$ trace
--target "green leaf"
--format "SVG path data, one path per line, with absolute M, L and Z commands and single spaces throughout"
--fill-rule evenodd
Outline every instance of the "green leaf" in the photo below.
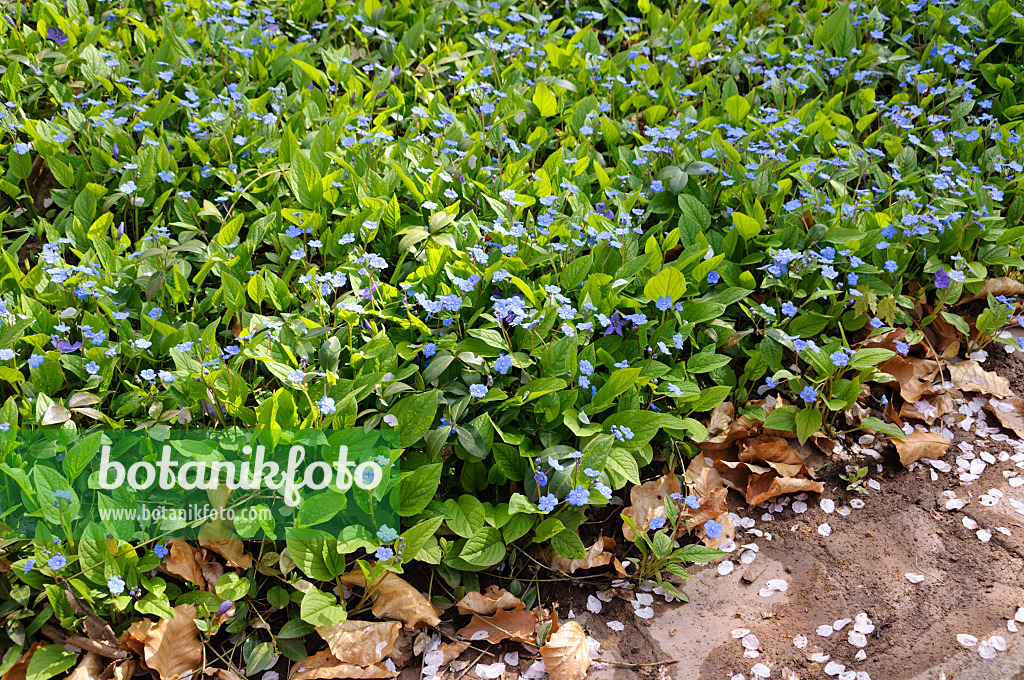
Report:
M 556 115 L 558 111 L 558 102 L 556 97 L 544 82 L 538 82 L 533 95 L 532 101 L 539 111 L 541 116 L 546 118 Z
M 442 468 L 442 463 L 434 463 L 420 466 L 411 472 L 402 476 L 399 486 L 399 515 L 405 517 L 414 516 L 423 511 L 434 497 L 440 484 Z
M 400 444 L 402 448 L 406 448 L 418 442 L 432 427 L 436 413 L 440 393 L 437 389 L 407 396 L 399 400 L 389 411 L 389 414 L 395 416 L 397 420 L 396 428 L 400 431 Z
M 612 405 L 614 399 L 634 385 L 641 372 L 642 368 L 626 368 L 613 371 L 606 382 L 593 397 L 591 415 L 597 413 Z
M 881 432 L 898 439 L 905 439 L 906 435 L 899 427 L 894 424 L 888 423 L 877 418 L 873 417 L 868 417 L 861 420 L 860 427 L 865 430 Z
M 58 645 L 47 645 L 36 650 L 29 662 L 24 676 L 26 680 L 46 680 L 71 668 L 76 662 L 77 658 L 75 654 Z
M 734 225 L 736 229 L 742 238 L 747 241 L 756 236 L 761 232 L 762 227 L 760 223 L 757 219 L 746 215 L 740 212 L 733 212 L 732 216 Z
M 822 414 L 818 409 L 808 407 L 802 409 L 795 415 L 796 433 L 801 443 L 805 443 L 810 436 L 820 429 L 823 421 Z
M 304 497 L 298 508 L 296 519 L 296 526 L 300 528 L 310 527 L 328 521 L 344 509 L 346 505 L 346 496 L 340 493 L 328 491 L 321 491 Z
M 581 539 L 575 531 L 569 529 L 565 529 L 553 537 L 552 542 L 552 546 L 559 555 L 568 559 L 584 559 L 586 556 L 586 549 Z
M 337 550 L 337 539 L 333 536 L 322 531 L 309 529 L 299 530 L 289 528 L 286 534 L 286 543 L 289 554 L 294 562 L 306 576 L 314 580 L 331 581 L 345 571 L 345 559 Z
M 655 302 L 659 299 L 666 296 L 674 302 L 685 293 L 687 288 L 685 275 L 673 266 L 667 266 L 648 281 L 644 288 L 644 293 L 648 300 Z
M 678 166 L 674 165 L 663 167 L 658 173 L 656 178 L 665 182 L 668 189 L 672 194 L 679 194 L 684 190 L 688 181 L 688 176 L 684 170 Z
M 426 543 L 429 538 L 433 536 L 445 519 L 443 516 L 435 516 L 421 521 L 407 530 L 401 535 L 405 542 L 405 548 L 403 552 L 403 560 L 406 562 L 416 559 L 419 552 Z
M 764 427 L 766 428 L 795 433 L 797 428 L 796 423 L 796 417 L 799 410 L 797 406 L 787 405 L 776 408 L 769 413 L 764 422 Z
M 690 544 L 677 551 L 676 556 L 679 560 L 699 564 L 704 564 L 724 555 L 723 551 L 698 544 Z
M 325 593 L 314 587 L 305 593 L 302 599 L 300 607 L 300 615 L 303 620 L 312 625 L 329 627 L 345 621 L 347 617 L 346 609 L 338 603 L 337 598 L 332 594 Z
M 468 538 L 459 556 L 463 560 L 474 566 L 481 567 L 487 567 L 495 565 L 504 560 L 506 553 L 506 549 L 498 530 L 492 527 L 485 526 Z
M 726 112 L 734 122 L 740 122 L 744 120 L 751 108 L 750 104 L 742 95 L 734 95 L 726 100 L 724 106 Z

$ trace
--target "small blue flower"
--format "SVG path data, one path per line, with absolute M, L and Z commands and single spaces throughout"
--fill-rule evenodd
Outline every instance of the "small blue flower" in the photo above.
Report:
M 666 518 L 662 517 L 654 517 L 650 522 L 648 527 L 652 530 L 660 530 L 665 526 L 667 522 Z
M 475 398 L 479 399 L 485 397 L 487 394 L 488 390 L 486 386 L 482 384 L 473 384 L 470 388 L 470 394 Z
M 830 355 L 830 359 L 835 367 L 840 367 L 846 366 L 849 362 L 849 357 L 844 351 L 839 350 L 834 352 Z
M 547 513 L 554 509 L 558 502 L 557 498 L 552 494 L 547 494 L 547 495 L 540 497 L 538 501 L 538 507 L 540 511 Z
M 375 555 L 376 559 L 380 561 L 385 561 L 389 560 L 394 557 L 394 551 L 390 548 L 382 546 L 376 550 Z
M 542 471 L 538 471 L 535 475 L 535 480 L 538 485 L 542 487 L 548 485 L 548 478 L 546 474 Z
M 62 554 L 58 553 L 52 557 L 47 561 L 48 566 L 54 571 L 58 571 L 63 568 L 67 564 L 67 560 Z
M 722 525 L 713 520 L 710 520 L 704 524 L 704 530 L 708 538 L 714 539 L 719 537 L 722 533 Z
M 656 302 L 656 306 L 658 310 L 663 311 L 669 310 L 672 306 L 673 302 L 670 296 L 660 296 Z
M 107 583 L 108 591 L 113 595 L 119 595 L 125 590 L 125 581 L 116 575 L 109 578 Z
M 37 561 L 34 559 L 28 559 L 26 562 L 23 573 L 26 574 L 33 569 Z
M 332 414 L 336 411 L 335 400 L 330 397 L 325 395 L 316 403 L 322 415 L 328 415 Z
M 425 358 L 433 357 L 436 353 L 436 343 L 430 342 L 423 347 L 422 352 Z
M 808 385 L 803 388 L 799 395 L 801 399 L 807 403 L 813 403 L 817 398 L 817 391 L 812 387 Z
M 397 531 L 387 525 L 382 525 L 377 532 L 377 538 L 383 542 L 388 543 L 398 539 L 399 535 Z
M 511 357 L 504 353 L 501 353 L 495 361 L 494 366 L 495 371 L 503 375 L 505 375 L 512 366 L 512 362 Z
M 129 180 L 120 185 L 119 190 L 123 193 L 128 194 L 133 194 L 137 189 L 136 185 L 133 181 Z
M 581 507 L 587 504 L 589 500 L 590 492 L 579 484 L 574 489 L 569 492 L 566 499 L 569 504 L 574 506 Z
M 721 278 L 717 271 L 713 270 L 707 275 L 706 283 L 713 284 L 717 284 L 721 279 Z
M 157 557 L 162 559 L 167 556 L 169 552 L 167 548 L 162 544 L 158 544 L 153 548 L 153 552 Z
M 688 507 L 694 510 L 699 509 L 700 505 L 698 500 L 695 495 L 689 495 L 685 497 L 684 501 Z

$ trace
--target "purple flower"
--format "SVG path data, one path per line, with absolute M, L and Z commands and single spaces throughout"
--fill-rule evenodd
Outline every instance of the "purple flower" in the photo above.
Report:
M 221 616 L 227 613 L 233 606 L 233 601 L 229 600 L 225 600 L 220 606 L 217 613 L 218 616 Z
M 950 280 L 948 275 L 944 268 L 940 268 L 935 274 L 934 280 L 934 284 L 937 289 L 946 289 L 950 284 Z
M 622 317 L 617 309 L 609 319 L 609 322 L 606 326 L 604 334 L 606 336 L 615 333 L 623 337 L 623 329 L 628 325 L 628 320 Z
M 54 347 L 63 354 L 68 354 L 77 351 L 82 346 L 81 342 L 72 343 L 59 337 L 56 335 L 51 335 L 51 341 Z
M 59 48 L 68 42 L 68 36 L 58 28 L 54 27 L 47 27 L 47 38 L 53 41 L 58 48 Z

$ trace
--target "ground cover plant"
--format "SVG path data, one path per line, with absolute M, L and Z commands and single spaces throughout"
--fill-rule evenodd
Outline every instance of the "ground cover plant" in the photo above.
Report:
M 833 451 L 847 434 L 864 430 L 890 441 L 904 464 L 944 454 L 950 440 L 907 419 L 935 422 L 935 376 L 965 391 L 1008 397 L 974 361 L 988 352 L 1022 350 L 1003 328 L 1021 324 L 1021 150 L 1023 15 L 1011 2 L 729 2 L 548 4 L 541 2 L 100 2 L 43 0 L 7 9 L 0 29 L 3 256 L 0 266 L 0 638 L 2 678 L 48 679 L 79 664 L 80 678 L 145 670 L 164 680 L 210 668 L 222 678 L 262 672 L 286 657 L 292 677 L 390 677 L 399 628 L 431 628 L 444 616 L 472 616 L 462 638 L 527 641 L 541 650 L 534 674 L 577 680 L 590 665 L 584 630 L 544 609 L 537 568 L 563 573 L 613 565 L 624 582 L 681 598 L 687 563 L 712 561 L 733 544 L 727 488 L 753 504 L 821 486 L 789 441 Z M 382 435 L 362 456 L 395 466 L 384 487 L 394 514 L 382 522 L 383 493 L 350 500 L 365 524 L 327 531 L 341 498 L 305 490 L 296 512 L 203 524 L 103 519 L 99 510 L 139 508 L 145 494 L 101 487 L 99 468 L 105 443 L 128 467 L 127 447 L 186 431 L 205 445 L 178 449 L 198 463 L 225 459 L 222 436 L 336 444 L 359 430 Z M 622 543 L 587 532 L 588 521 L 620 507 Z M 215 485 L 206 496 L 213 508 L 255 506 L 261 499 Z M 462 643 L 434 640 L 422 653 L 445 658 Z M 1019 401 L 996 416 L 1020 420 Z

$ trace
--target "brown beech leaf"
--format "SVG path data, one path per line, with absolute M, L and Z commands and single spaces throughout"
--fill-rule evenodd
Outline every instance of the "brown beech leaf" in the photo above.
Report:
M 892 375 L 896 379 L 888 384 L 899 389 L 901 397 L 906 401 L 913 402 L 919 401 L 924 394 L 934 394 L 932 382 L 938 372 L 939 366 L 938 361 L 911 356 L 902 356 L 898 355 L 891 358 L 879 366 L 879 371 Z
M 997 419 L 1004 428 L 1011 430 L 1019 437 L 1024 437 L 1024 399 L 1013 397 L 1014 398 L 1003 400 L 991 399 L 985 404 L 984 408 L 994 414 Z
M 823 483 L 802 477 L 784 477 L 775 472 L 771 472 L 764 474 L 750 476 L 746 493 L 746 502 L 751 505 L 757 505 L 785 494 L 806 491 L 820 494 L 824 488 Z
M 514 609 L 501 610 L 490 616 L 474 615 L 472 621 L 458 632 L 459 636 L 472 641 L 485 640 L 494 643 L 507 639 L 514 639 L 528 642 L 534 639 L 534 632 L 538 623 L 537 617 L 533 611 L 525 609 L 523 605 L 517 605 Z
M 400 620 L 410 630 L 423 626 L 436 626 L 440 621 L 437 611 L 418 590 L 392 572 L 387 572 L 369 587 L 373 601 L 372 612 L 377 618 Z M 366 588 L 365 578 L 360 570 L 354 570 L 340 578 L 344 584 Z
M 115 662 L 114 661 L 93 652 L 88 652 L 83 655 L 78 664 L 64 680 L 99 680 L 107 666 Z
M 25 680 L 29 663 L 32 657 L 38 649 L 45 645 L 42 643 L 34 643 L 14 664 L 0 679 L 1 680 Z
M 581 680 L 585 677 L 591 661 L 584 630 L 576 621 L 568 621 L 560 626 L 557 632 L 550 635 L 545 644 L 540 650 L 547 672 L 553 680 Z
M 112 676 L 113 680 L 130 680 L 138 669 L 140 664 L 138 660 L 134 659 L 129 659 L 119 663 L 114 667 Z
M 145 665 L 155 672 L 161 680 L 173 680 L 200 670 L 203 665 L 203 647 L 195 620 L 196 616 L 196 607 L 191 604 L 182 604 L 174 608 L 174 619 L 162 619 L 151 626 L 146 636 L 144 654 Z
M 1024 282 L 1019 281 L 1006 277 L 1001 277 L 986 280 L 981 291 L 977 294 L 964 297 L 958 300 L 954 306 L 958 306 L 977 299 L 987 298 L 989 294 L 995 296 L 1004 295 L 1012 297 L 1018 297 L 1024 294 Z
M 501 609 L 510 609 L 523 604 L 521 600 L 507 591 L 495 585 L 490 585 L 484 593 L 474 592 L 469 593 L 459 601 L 456 605 L 460 614 L 478 614 L 487 616 L 492 615 Z
M 301 662 L 294 664 L 288 676 L 289 680 L 321 680 L 344 679 L 370 679 L 394 677 L 398 673 L 390 671 L 384 664 L 374 664 L 367 667 L 344 663 L 335 658 L 329 650 L 323 650 Z
M 900 411 L 901 418 L 913 418 L 922 420 L 931 425 L 938 419 L 954 410 L 954 406 L 952 396 L 944 392 L 940 394 L 924 397 L 916 402 L 904 402 Z
M 571 574 L 580 569 L 587 569 L 605 566 L 611 563 L 613 556 L 610 552 L 605 552 L 616 545 L 614 539 L 601 536 L 587 549 L 585 559 L 569 559 L 558 555 L 556 551 L 551 551 L 547 561 L 550 566 L 563 572 Z
M 128 628 L 124 631 L 118 639 L 118 641 L 122 646 L 135 652 L 140 658 L 144 656 L 145 642 L 148 636 L 149 631 L 154 624 L 150 619 L 142 619 L 141 620 L 132 622 Z
M 470 647 L 469 641 L 454 641 L 440 644 L 438 650 L 442 652 L 443 656 L 443 661 L 439 666 L 443 666 L 458 658 L 464 651 Z
M 734 420 L 735 412 L 734 405 L 730 402 L 723 402 L 712 410 L 707 430 L 709 438 L 713 438 L 727 431 Z
M 347 620 L 333 626 L 316 628 L 317 633 L 327 642 L 334 657 L 340 662 L 360 666 L 369 666 L 379 663 L 391 653 L 402 627 L 398 621 L 384 622 L 371 622 Z
M 622 516 L 632 519 L 638 531 L 643 532 L 647 530 L 651 521 L 657 517 L 666 517 L 664 504 L 665 500 L 670 494 L 680 492 L 678 481 L 673 473 L 667 473 L 658 479 L 646 482 L 638 486 L 633 486 L 630 492 L 631 505 L 621 512 Z M 623 535 L 628 541 L 633 541 L 635 537 L 634 530 L 624 523 L 623 528 Z
M 903 440 L 895 439 L 893 442 L 900 457 L 901 463 L 908 467 L 914 462 L 921 459 L 939 459 L 947 452 L 952 440 L 940 435 L 920 430 L 916 430 Z
M 946 366 L 950 374 L 950 379 L 956 387 L 962 391 L 980 393 L 994 396 L 1001 399 L 1008 398 L 1012 396 L 1009 380 L 992 372 L 983 370 L 978 362 L 973 360 Z
M 759 423 L 745 416 L 741 416 L 730 424 L 727 430 L 698 444 L 701 451 L 704 455 L 713 459 L 717 459 L 727 455 L 734 448 L 735 442 L 748 438 L 753 430 L 759 428 Z
M 175 539 L 168 542 L 167 547 L 169 552 L 165 558 L 162 566 L 166 571 L 202 588 L 207 590 L 207 582 L 199 565 L 202 560 L 200 552 L 193 546 L 184 540 Z
M 206 668 L 204 673 L 209 676 L 214 677 L 218 680 L 246 680 L 243 677 L 231 670 L 220 668 Z
M 746 463 L 765 463 L 783 477 L 794 477 L 801 474 L 811 477 L 811 472 L 806 467 L 803 459 L 800 455 L 784 438 L 764 435 L 749 439 L 740 444 L 739 461 Z
M 228 566 L 245 569 L 250 569 L 253 564 L 252 557 L 244 552 L 244 543 L 240 540 L 200 540 L 199 545 L 218 554 L 226 560 Z

